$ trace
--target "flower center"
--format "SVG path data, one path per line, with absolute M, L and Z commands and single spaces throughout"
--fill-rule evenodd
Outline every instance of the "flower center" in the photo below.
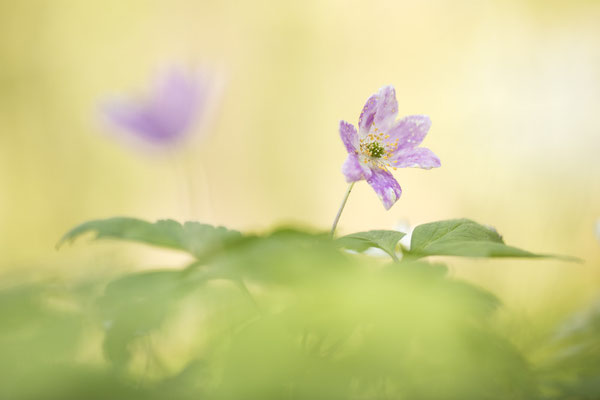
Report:
M 362 156 L 360 161 L 366 164 L 384 169 L 386 165 L 395 169 L 394 164 L 398 164 L 398 160 L 389 161 L 398 148 L 399 139 L 390 140 L 390 135 L 381 131 L 373 124 L 372 129 L 369 133 L 360 139 L 359 148 L 359 152 Z
M 370 156 L 374 158 L 380 158 L 384 155 L 386 151 L 384 147 L 377 141 L 369 142 L 366 146 L 366 150 L 369 155 Z

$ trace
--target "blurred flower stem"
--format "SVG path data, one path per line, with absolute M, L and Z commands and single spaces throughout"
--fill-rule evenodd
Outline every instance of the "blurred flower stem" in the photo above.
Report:
M 342 213 L 355 182 L 353 182 L 348 185 L 348 188 L 345 194 L 339 209 L 333 223 L 330 234 L 330 237 L 333 238 L 335 233 L 336 228 Z
M 208 132 L 207 122 L 215 112 L 222 88 L 223 82 L 213 73 L 204 68 L 188 68 L 181 66 L 172 66 L 159 72 L 150 86 L 142 96 L 135 98 L 128 96 L 119 96 L 108 99 L 101 104 L 102 115 L 112 129 L 119 132 L 119 138 L 128 141 L 133 140 L 137 148 L 163 151 L 169 158 L 176 174 L 177 186 L 181 187 L 179 204 L 184 212 L 194 219 L 198 217 L 212 214 L 207 173 L 197 161 L 198 157 L 185 151 L 194 139 L 206 139 Z M 199 201 L 205 198 L 201 213 Z
M 195 220 L 201 217 L 204 219 L 212 214 L 212 207 L 210 197 L 210 187 L 207 175 L 203 165 L 186 156 L 181 152 L 173 152 L 170 157 L 174 172 L 177 176 L 180 195 L 180 203 L 182 208 L 188 215 L 189 219 Z

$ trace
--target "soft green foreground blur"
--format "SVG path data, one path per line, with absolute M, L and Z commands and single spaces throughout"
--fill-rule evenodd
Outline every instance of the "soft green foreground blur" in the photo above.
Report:
M 576 315 L 540 335 L 535 343 L 524 345 L 519 334 L 505 332 L 506 324 L 498 324 L 499 299 L 485 289 L 448 276 L 444 264 L 427 262 L 427 254 L 489 254 L 486 249 L 528 257 L 532 254 L 504 245 L 494 231 L 465 220 L 419 226 L 413 234 L 411 250 L 398 262 L 355 253 L 372 244 L 390 252 L 402 235 L 393 231 L 377 231 L 333 241 L 324 234 L 285 228 L 263 235 L 250 235 L 196 223 L 181 225 L 171 220 L 153 224 L 138 220 L 118 218 L 86 224 L 69 233 L 68 241 L 94 230 L 100 237 L 127 240 L 188 252 L 198 260 L 181 266 L 132 273 L 116 277 L 88 276 L 84 279 L 16 285 L 0 289 L 0 377 L 0 398 L 13 400 L 116 399 L 312 400 L 421 399 L 553 400 L 596 399 L 600 394 L 597 336 L 600 331 L 600 310 L 597 305 Z M 357 250 L 352 254 L 341 247 Z
M 573 380 L 574 374 L 561 368 L 569 362 L 591 375 L 599 370 L 572 357 L 564 358 L 555 343 L 576 354 L 585 340 L 555 341 L 552 335 L 537 343 L 535 350 L 522 353 L 493 324 L 498 299 L 478 287 L 445 276 L 445 266 L 423 262 L 384 262 L 343 252 L 327 236 L 285 229 L 258 238 L 206 227 L 166 223 L 153 227 L 138 222 L 114 225 L 114 220 L 97 231 L 129 232 L 125 237 L 138 237 L 140 241 L 170 247 L 169 243 L 187 244 L 201 261 L 176 269 L 155 269 L 118 278 L 106 284 L 106 279 L 86 279 L 66 285 L 48 284 L 16 286 L 0 292 L 0 374 L 4 382 L 0 389 L 0 398 L 19 400 L 56 399 L 210 399 L 221 400 L 256 399 L 339 400 L 362 399 L 554 399 L 567 398 L 567 390 L 594 394 L 584 379 Z M 533 357 L 537 353 L 546 354 L 545 358 Z M 177 237 L 189 240 L 169 242 Z
M 0 2 L 0 267 L 7 274 L 26 272 L 30 277 L 68 272 L 84 276 L 135 265 L 173 265 L 172 256 L 108 244 L 81 245 L 56 252 L 53 246 L 65 231 L 84 220 L 118 215 L 157 218 L 193 219 L 238 229 L 262 230 L 285 221 L 326 229 L 332 221 L 346 186 L 340 168 L 346 154 L 336 131 L 340 118 L 356 123 L 364 101 L 382 85 L 395 85 L 401 114 L 430 114 L 434 124 L 424 144 L 441 157 L 443 167 L 433 171 L 401 170 L 395 173 L 405 193 L 388 213 L 365 182 L 356 185 L 339 226 L 343 233 L 465 216 L 496 227 L 508 243 L 534 251 L 569 254 L 586 260 L 582 265 L 554 261 L 449 262 L 453 273 L 481 284 L 500 296 L 513 312 L 510 323 L 529 321 L 533 309 L 560 314 L 595 299 L 600 285 L 600 244 L 594 230 L 600 214 L 600 167 L 596 161 L 600 143 L 600 3 L 593 1 L 256 1 L 145 1 L 5 0 Z M 178 154 L 150 154 L 125 146 L 99 123 L 97 103 L 112 92 L 142 92 L 158 67 L 175 63 L 211 66 L 228 79 L 218 115 L 209 125 L 210 137 L 192 143 Z M 186 173 L 194 185 L 190 205 Z

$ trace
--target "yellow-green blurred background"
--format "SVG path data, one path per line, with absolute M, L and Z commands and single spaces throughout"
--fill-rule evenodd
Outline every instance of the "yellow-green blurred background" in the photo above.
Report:
M 64 232 L 81 221 L 118 215 L 134 216 L 152 220 L 160 218 L 193 219 L 243 230 L 262 230 L 288 222 L 328 229 L 346 187 L 340 168 L 346 154 L 336 131 L 340 118 L 356 123 L 364 101 L 384 84 L 396 87 L 401 114 L 429 114 L 434 124 L 424 144 L 440 156 L 443 168 L 427 171 L 408 169 L 395 173 L 404 191 L 401 200 L 387 213 L 366 183 L 356 185 L 340 223 L 340 233 L 372 229 L 392 229 L 401 223 L 414 225 L 440 219 L 466 217 L 495 226 L 509 244 L 537 252 L 569 254 L 586 260 L 582 265 L 555 261 L 449 261 L 453 274 L 478 282 L 498 293 L 516 311 L 584 303 L 596 297 L 600 282 L 600 242 L 595 232 L 600 213 L 600 22 L 600 1 L 510 1 L 362 1 L 322 0 L 287 1 L 3 0 L 0 4 L 0 267 L 6 272 L 48 273 L 61 268 L 94 269 L 98 260 L 125 257 L 125 249 L 111 244 L 81 244 L 55 252 L 54 245 Z M 158 68 L 166 64 L 209 66 L 227 79 L 218 114 L 211 122 L 207 139 L 194 141 L 176 155 L 145 152 L 126 146 L 98 122 L 98 103 L 112 92 L 142 93 Z M 184 170 L 194 182 L 192 207 L 186 197 Z

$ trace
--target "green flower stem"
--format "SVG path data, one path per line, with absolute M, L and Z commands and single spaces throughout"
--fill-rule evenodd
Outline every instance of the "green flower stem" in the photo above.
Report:
M 349 185 L 342 202 L 334 221 L 331 229 L 330 236 L 332 238 L 333 238 L 336 228 L 343 210 L 346 204 L 348 198 L 350 194 L 355 182 L 353 182 L 349 184 Z

